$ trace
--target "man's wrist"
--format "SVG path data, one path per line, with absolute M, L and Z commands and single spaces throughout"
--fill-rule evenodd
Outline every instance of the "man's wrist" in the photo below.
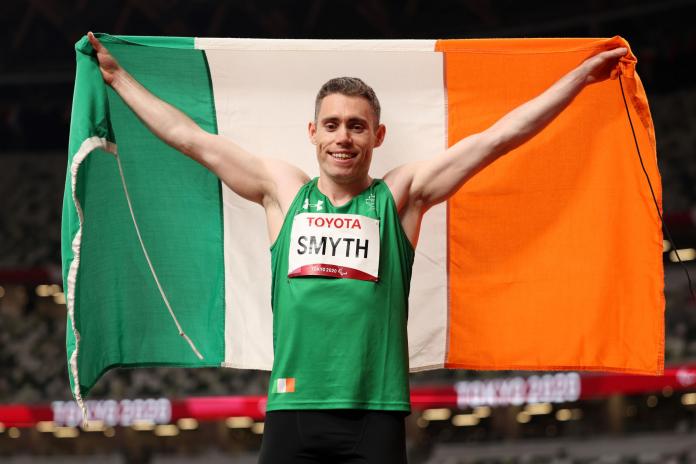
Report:
M 579 90 L 585 86 L 589 84 L 589 78 L 591 71 L 587 61 L 586 61 L 574 69 L 569 74 L 569 79 L 571 86 L 575 87 Z
M 132 84 L 132 79 L 130 75 L 121 68 L 120 69 L 112 73 L 110 85 L 114 90 L 118 91 Z

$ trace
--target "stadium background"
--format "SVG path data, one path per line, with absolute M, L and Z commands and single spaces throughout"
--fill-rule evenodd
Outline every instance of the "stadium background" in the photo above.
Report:
M 106 463 L 255 462 L 263 428 L 258 402 L 267 389 L 268 373 L 222 369 L 149 369 L 112 371 L 99 381 L 91 396 L 104 411 L 120 411 L 123 415 L 94 425 L 89 432 L 74 426 L 65 361 L 65 308 L 60 275 L 60 218 L 74 71 L 74 44 L 88 29 L 115 34 L 326 39 L 536 37 L 602 37 L 621 35 L 631 43 L 649 99 L 656 130 L 664 194 L 664 218 L 692 274 L 696 276 L 696 156 L 696 81 L 691 67 L 696 55 L 696 1 L 583 0 L 572 2 L 465 0 L 270 1 L 82 1 L 33 0 L 1 2 L 0 11 L 2 46 L 0 57 L 0 358 L 0 462 L 101 462 Z M 674 259 L 673 246 L 666 242 L 664 255 L 666 282 L 666 376 L 658 378 L 588 374 L 543 377 L 544 373 L 512 372 L 435 371 L 411 376 L 415 409 L 407 424 L 410 463 L 696 463 L 696 304 L 690 296 L 685 275 Z M 472 388 L 517 384 L 540 385 L 545 393 L 536 398 L 517 398 L 501 387 L 493 395 L 471 396 Z

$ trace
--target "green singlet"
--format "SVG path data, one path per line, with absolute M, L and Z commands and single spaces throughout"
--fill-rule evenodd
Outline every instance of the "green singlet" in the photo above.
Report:
M 336 207 L 318 190 L 316 177 L 302 187 L 289 208 L 277 240 L 271 247 L 274 362 L 268 396 L 267 410 L 308 409 L 339 409 L 346 408 L 403 411 L 410 411 L 408 375 L 407 311 L 414 250 L 403 230 L 391 192 L 383 181 L 376 178 L 368 188 L 344 205 Z

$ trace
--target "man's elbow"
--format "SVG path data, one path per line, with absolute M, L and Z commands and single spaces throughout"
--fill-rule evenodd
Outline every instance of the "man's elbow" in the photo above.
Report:
M 486 164 L 492 161 L 498 157 L 509 151 L 509 141 L 504 132 L 493 127 L 472 136 L 472 152 L 477 154 L 476 158 L 479 160 L 477 164 Z
M 479 142 L 484 156 L 488 161 L 492 161 L 514 149 L 530 138 L 533 134 L 528 133 L 524 125 L 521 124 L 516 127 L 493 127 L 479 134 L 481 138 Z
M 213 167 L 215 161 L 212 157 L 211 150 L 204 149 L 210 144 L 205 140 L 212 135 L 197 127 L 193 129 L 186 127 L 178 127 L 171 130 L 171 141 L 170 145 L 178 151 L 209 168 Z

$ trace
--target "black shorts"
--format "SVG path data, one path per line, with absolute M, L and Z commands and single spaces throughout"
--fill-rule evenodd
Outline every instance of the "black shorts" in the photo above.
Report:
M 310 463 L 348 463 L 403 464 L 407 462 L 406 455 L 404 419 L 407 413 L 396 411 L 355 410 L 339 409 L 335 410 L 281 410 L 267 412 L 260 455 L 259 464 Z

